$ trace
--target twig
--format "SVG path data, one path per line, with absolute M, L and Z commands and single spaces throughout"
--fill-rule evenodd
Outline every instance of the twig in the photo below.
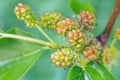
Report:
M 120 0 L 117 0 L 111 15 L 109 20 L 107 24 L 105 29 L 102 34 L 97 37 L 97 38 L 102 45 L 104 46 L 106 43 L 111 31 L 116 20 L 120 11 Z
M 1 33 L 0 34 L 2 37 L 3 38 L 10 38 L 22 40 L 32 42 L 43 45 L 47 46 L 51 46 L 53 44 L 43 41 L 44 40 L 40 40 L 29 37 L 22 36 L 13 34 Z
M 36 25 L 36 28 L 48 39 L 51 43 L 56 44 L 49 36 L 45 33 L 39 25 Z

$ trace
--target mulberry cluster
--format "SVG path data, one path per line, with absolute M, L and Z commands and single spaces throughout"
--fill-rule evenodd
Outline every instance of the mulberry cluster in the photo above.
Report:
M 28 25 L 26 26 L 32 27 L 36 25 L 36 24 L 39 25 L 43 26 L 45 28 L 53 29 L 59 34 L 65 37 L 69 45 L 62 46 L 52 45 L 56 47 L 53 47 L 59 49 L 51 55 L 51 59 L 54 64 L 58 67 L 62 67 L 64 68 L 72 66 L 74 64 L 81 65 L 85 62 L 81 62 L 84 61 L 95 60 L 99 58 L 99 56 L 103 63 L 110 63 L 113 58 L 113 55 L 111 55 L 111 51 L 110 48 L 106 48 L 103 50 L 103 46 L 105 46 L 100 42 L 106 42 L 107 38 L 107 35 L 101 35 L 100 38 L 96 38 L 92 35 L 91 31 L 95 28 L 96 24 L 96 20 L 95 15 L 93 12 L 83 11 L 82 10 L 78 16 L 77 15 L 77 20 L 75 20 L 71 18 L 65 18 L 61 13 L 55 12 L 48 12 L 41 16 L 39 21 L 36 20 L 34 15 L 32 11 L 31 13 L 30 7 L 21 3 L 19 3 L 18 6 L 15 7 L 14 11 L 18 19 L 22 20 Z M 120 40 L 120 29 L 116 29 L 114 37 L 119 40 Z M 47 37 L 49 40 L 50 38 L 47 35 Z M 100 51 L 101 52 L 103 51 L 103 53 L 101 55 Z M 50 41 L 54 43 L 54 42 L 50 40 Z M 42 33 L 44 33 L 43 31 Z M 46 36 L 46 34 L 44 35 Z
M 99 54 L 99 53 L 95 47 L 93 46 L 88 46 L 88 48 L 87 46 L 83 52 L 86 57 L 91 60 L 93 60 L 97 58 Z
M 86 30 L 91 31 L 94 29 L 96 20 L 95 15 L 93 12 L 83 11 L 82 10 L 78 16 L 79 24 L 79 26 Z
M 54 64 L 58 67 L 64 67 L 65 68 L 71 66 L 73 64 L 72 59 L 72 51 L 71 50 L 67 48 L 64 48 L 60 50 L 57 50 L 57 52 L 55 52 L 51 55 L 51 59 Z
M 56 29 L 57 25 L 58 22 L 64 18 L 64 17 L 61 13 L 55 12 L 48 12 L 46 13 L 42 16 L 40 18 L 40 25 L 41 25 L 46 28 Z
M 81 32 L 79 31 L 81 30 L 73 30 L 69 32 L 68 37 L 67 39 L 70 44 L 71 44 L 72 48 L 80 52 L 84 49 L 85 45 L 87 45 L 87 43 L 86 39 L 87 39 L 83 33 Z
M 27 26 L 32 27 L 36 24 L 37 20 L 36 22 L 34 15 L 30 10 L 30 7 L 27 5 L 25 5 L 21 3 L 19 3 L 18 6 L 15 7 L 14 11 L 18 19 L 23 20 L 24 20 L 27 25 Z
M 77 21 L 75 21 L 71 18 L 67 18 L 64 20 L 62 20 L 57 23 L 57 33 L 63 35 L 63 37 L 66 33 L 67 32 L 77 28 L 78 24 L 77 25 Z

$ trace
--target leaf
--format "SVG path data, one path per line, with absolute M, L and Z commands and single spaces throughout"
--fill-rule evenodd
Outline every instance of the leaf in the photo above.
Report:
M 91 79 L 92 80 L 105 80 L 101 74 L 94 68 L 90 66 L 86 66 L 85 68 L 88 74 Z
M 28 73 L 27 72 L 32 66 L 40 56 L 41 55 L 43 50 L 47 48 L 43 47 L 40 46 L 42 45 L 39 45 L 29 42 L 19 40 L 11 39 L 5 38 L 7 39 L 0 39 L 0 46 L 1 44 L 0 49 L 0 80 L 18 80 L 20 78 L 26 74 L 24 73 Z M 28 36 L 32 37 L 33 36 L 29 34 L 24 31 L 23 31 L 19 29 L 13 29 L 8 32 L 10 33 L 17 34 L 21 35 Z
M 71 1 L 70 5 L 72 10 L 77 14 L 81 13 L 80 12 L 80 11 L 85 10 L 92 12 L 94 12 L 94 9 L 93 8 L 88 2 L 84 2 L 76 0 L 71 0 Z
M 74 67 L 71 67 L 70 71 L 68 73 L 67 80 L 84 80 L 84 72 L 81 67 L 77 66 L 72 66 Z
M 105 68 L 102 64 L 98 63 L 96 63 L 94 64 L 98 67 L 96 68 L 99 69 L 103 74 L 103 75 L 106 79 L 107 80 L 115 80 L 115 79 L 112 74 L 108 71 L 106 67 Z
M 93 61 L 89 61 L 86 65 L 89 66 L 91 66 L 95 63 Z
M 25 57 L 24 56 L 18 59 L 8 62 L 2 66 L 0 66 L 0 80 L 17 80 L 23 76 L 32 66 L 40 56 L 41 54 L 40 50 L 41 51 L 40 49 L 31 53 L 33 54 Z M 39 54 L 35 54 L 38 53 L 39 52 Z
M 38 49 L 40 49 L 40 46 L 42 46 L 34 43 L 33 43 L 25 41 L 18 40 L 14 39 L 7 38 L 3 38 L 1 39 L 0 40 L 0 61 L 4 61 L 16 58 L 17 57 L 27 54 L 29 54 L 29 53 Z M 21 35 L 25 36 L 34 37 L 28 33 L 17 28 L 14 28 L 9 31 L 8 32 L 8 33 L 13 34 Z
M 0 30 L 0 33 L 4 33 L 4 31 Z

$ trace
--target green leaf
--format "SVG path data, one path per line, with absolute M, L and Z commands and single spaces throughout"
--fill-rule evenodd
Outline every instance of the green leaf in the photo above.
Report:
M 39 50 L 32 52 L 31 51 L 32 55 L 27 56 L 23 57 L 25 56 L 18 58 L 20 59 L 17 59 L 7 62 L 2 66 L 0 66 L 0 80 L 17 80 L 23 76 L 32 66 L 40 56 L 41 54 L 40 50 L 41 52 L 40 48 Z M 39 54 L 36 54 L 37 53 Z
M 19 79 L 27 73 L 27 72 L 32 66 L 40 56 L 41 55 L 43 50 L 47 48 L 43 47 L 40 46 L 42 45 L 39 45 L 29 42 L 19 40 L 11 39 L 5 38 L 7 39 L 2 38 L 4 39 L 0 39 L 0 46 L 1 44 L 0 49 L 0 80 L 17 80 Z M 27 33 L 24 31 L 17 29 L 13 29 L 9 31 L 9 33 L 21 35 L 32 37 L 34 37 L 28 33 Z
M 68 73 L 67 80 L 85 80 L 84 77 L 84 72 L 81 67 L 77 66 L 72 66 L 69 72 Z
M 80 12 L 80 11 L 85 10 L 92 12 L 94 12 L 94 10 L 92 6 L 87 2 L 85 2 L 77 0 L 71 0 L 71 1 L 70 5 L 72 10 L 77 14 L 81 13 Z
M 4 38 L 0 39 L 0 61 L 4 61 L 16 58 L 17 57 L 28 54 L 31 52 L 32 52 L 36 50 L 41 48 L 39 47 L 42 46 L 34 43 L 33 43 L 25 41 L 13 39 L 7 38 Z M 17 28 L 14 28 L 9 31 L 8 32 L 8 33 L 13 34 L 21 35 L 30 37 L 34 37 L 28 33 Z
M 0 30 L 0 33 L 4 33 L 4 31 Z
M 102 64 L 98 63 L 96 63 L 94 64 L 98 67 L 96 68 L 99 69 L 103 74 L 103 75 L 106 79 L 107 80 L 115 80 L 115 79 L 112 74 L 108 71 L 106 67 L 105 68 Z
M 87 66 L 91 66 L 95 63 L 93 61 L 89 61 L 86 65 Z
M 101 74 L 94 68 L 90 66 L 86 66 L 85 68 L 88 74 L 91 79 L 92 80 L 105 80 Z

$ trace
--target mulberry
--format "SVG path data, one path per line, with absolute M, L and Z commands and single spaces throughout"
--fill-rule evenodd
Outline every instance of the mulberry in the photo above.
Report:
M 46 13 L 42 16 L 40 18 L 40 25 L 41 25 L 46 28 L 56 29 L 55 28 L 57 27 L 57 23 L 64 18 L 62 14 L 61 13 L 53 12 L 48 12 Z
M 30 10 L 30 7 L 27 5 L 25 5 L 21 3 L 19 3 L 18 6 L 15 7 L 14 11 L 18 19 L 23 20 L 24 20 L 28 27 L 32 27 L 36 24 L 37 20 L 36 22 L 34 15 Z
M 66 18 L 65 20 L 62 20 L 57 23 L 57 33 L 63 35 L 64 36 L 65 35 L 67 31 L 71 31 L 72 29 L 76 29 L 77 27 L 77 21 L 74 21 L 74 20 L 70 18 Z
M 93 60 L 97 58 L 99 54 L 99 53 L 95 47 L 93 46 L 88 46 L 88 48 L 87 46 L 83 52 L 86 57 L 91 60 Z
M 84 48 L 87 44 L 87 40 L 85 39 L 87 39 L 83 33 L 81 32 L 79 31 L 81 30 L 73 30 L 69 32 L 68 35 L 68 39 L 67 39 L 70 44 L 72 47 L 74 49 L 80 52 L 81 52 L 85 49 Z
M 71 50 L 67 48 L 64 48 L 60 50 L 57 50 L 57 52 L 55 52 L 51 55 L 51 59 L 54 64 L 58 67 L 62 67 L 65 68 L 71 66 L 73 64 L 72 61 L 72 51 Z
M 93 12 L 84 11 L 80 12 L 80 14 L 78 15 L 78 19 L 80 27 L 81 27 L 86 30 L 91 31 L 94 29 L 96 20 L 95 15 Z

